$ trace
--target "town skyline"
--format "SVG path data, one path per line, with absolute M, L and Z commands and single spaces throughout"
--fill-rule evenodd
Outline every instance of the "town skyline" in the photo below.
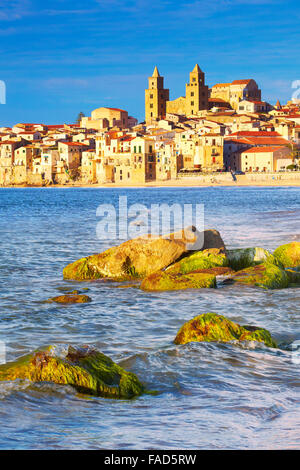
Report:
M 186 71 L 192 69 L 197 62 L 206 73 L 206 80 L 209 87 L 219 82 L 230 82 L 237 78 L 253 78 L 259 84 L 265 99 L 274 105 L 278 98 L 285 103 L 293 94 L 292 83 L 297 80 L 298 60 L 298 14 L 295 10 L 295 2 L 259 0 L 240 0 L 225 2 L 192 1 L 187 5 L 182 2 L 153 2 L 154 14 L 150 15 L 144 1 L 127 3 L 114 1 L 111 9 L 111 2 L 93 0 L 85 11 L 78 1 L 51 2 L 51 9 L 40 6 L 36 0 L 19 0 L 11 3 L 0 1 L 0 20 L 1 54 L 0 79 L 6 83 L 7 90 L 6 105 L 0 105 L 0 125 L 12 125 L 17 122 L 43 122 L 48 123 L 73 122 L 80 111 L 88 114 L 98 106 L 122 107 L 141 121 L 144 115 L 144 92 L 148 77 L 156 64 L 165 79 L 167 88 L 171 89 L 171 99 L 184 94 L 184 84 L 187 80 Z

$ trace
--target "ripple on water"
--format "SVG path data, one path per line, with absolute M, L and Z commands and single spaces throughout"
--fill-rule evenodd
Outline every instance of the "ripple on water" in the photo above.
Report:
M 220 230 L 228 247 L 263 246 L 271 251 L 282 243 L 299 239 L 300 203 L 299 188 L 223 188 L 143 189 L 139 190 L 95 189 L 27 189 L 21 190 L 0 190 L 0 218 L 1 248 L 0 255 L 1 339 L 5 338 L 8 359 L 12 360 L 37 348 L 50 344 L 92 344 L 139 376 L 149 389 L 159 391 L 156 396 L 145 395 L 134 400 L 117 401 L 80 395 L 71 388 L 51 384 L 5 383 L 0 385 L 0 448 L 86 448 L 91 449 L 158 448 L 299 448 L 299 366 L 293 360 L 293 351 L 270 349 L 258 344 L 217 344 L 193 343 L 177 347 L 172 342 L 181 325 L 194 316 L 211 311 L 226 315 L 235 322 L 266 327 L 280 344 L 285 345 L 299 339 L 299 290 L 265 291 L 255 288 L 231 286 L 216 290 L 149 293 L 130 288 L 118 289 L 107 283 L 84 282 L 92 302 L 84 305 L 67 305 L 43 304 L 44 300 L 64 289 L 82 289 L 83 283 L 62 280 L 62 269 L 68 263 L 88 254 L 98 252 L 110 246 L 110 241 L 100 242 L 96 237 L 96 208 L 101 203 L 118 203 L 118 195 L 126 193 L 129 203 L 205 203 L 206 226 Z

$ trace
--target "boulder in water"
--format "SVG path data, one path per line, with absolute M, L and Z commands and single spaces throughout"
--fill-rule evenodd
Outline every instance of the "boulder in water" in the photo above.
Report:
M 144 391 L 144 387 L 139 381 L 136 375 L 123 369 L 102 353 L 92 348 L 85 346 L 80 348 L 76 348 L 69 346 L 66 354 L 62 357 L 55 354 L 55 348 L 49 347 L 48 348 L 20 358 L 16 362 L 0 365 L 0 381 L 12 381 L 18 379 L 26 379 L 32 382 L 52 382 L 59 385 L 72 385 L 78 392 L 109 398 L 122 398 L 126 399 L 141 395 Z
M 82 280 L 88 280 L 104 278 L 108 278 L 121 281 L 136 279 L 141 279 L 172 264 L 197 243 L 199 233 L 194 227 L 190 227 L 183 230 L 161 237 L 145 236 L 129 240 L 116 247 L 112 247 L 102 253 L 83 258 L 70 264 L 64 268 L 63 275 L 65 279 Z
M 71 292 L 64 295 L 57 296 L 49 299 L 45 302 L 51 303 L 54 302 L 63 304 L 82 303 L 86 303 L 91 302 L 92 299 L 89 296 L 77 293 L 79 291 L 74 291 L 75 293 Z
M 227 250 L 227 255 L 229 263 L 229 266 L 233 269 L 237 271 L 260 264 L 268 260 L 269 258 L 270 262 L 272 257 L 271 253 L 264 249 L 259 247 L 254 247 L 250 248 L 233 249 Z
M 205 313 L 194 318 L 183 325 L 178 332 L 174 341 L 177 344 L 185 344 L 191 342 L 214 342 L 218 341 L 222 342 L 237 341 L 255 341 L 264 343 L 266 346 L 275 348 L 278 346 L 267 330 L 258 327 L 246 326 L 240 326 L 239 324 L 235 323 L 223 316 L 215 313 Z
M 285 270 L 276 265 L 271 263 L 266 262 L 261 264 L 239 271 L 230 278 L 235 282 L 241 283 L 243 284 L 261 287 L 267 289 L 280 289 L 288 287 L 289 283 L 288 275 Z
M 276 259 L 286 268 L 300 268 L 300 242 L 291 242 L 293 243 L 286 244 L 279 247 L 275 250 L 273 254 Z
M 174 290 L 191 289 L 212 288 L 216 288 L 216 276 L 212 274 L 206 273 L 193 273 L 182 275 L 184 274 L 170 274 L 165 271 L 160 271 L 150 275 L 143 280 L 140 287 L 142 290 L 149 291 L 163 291 Z
M 228 260 L 225 254 L 217 248 L 200 251 L 197 251 L 188 255 L 183 257 L 183 258 L 167 268 L 166 271 L 168 274 L 175 273 L 187 274 L 195 271 L 196 270 L 200 270 L 218 267 L 228 267 Z

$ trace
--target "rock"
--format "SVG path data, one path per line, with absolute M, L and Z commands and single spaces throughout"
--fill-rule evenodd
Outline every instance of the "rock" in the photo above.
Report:
M 276 348 L 277 346 L 276 342 L 272 339 L 271 334 L 266 330 L 258 327 L 242 326 L 229 320 L 224 316 L 213 313 L 207 313 L 198 316 L 187 322 L 180 328 L 174 341 L 177 344 L 185 344 L 191 342 L 206 342 L 219 341 L 223 342 L 236 341 L 256 341 L 264 343 L 266 346 Z
M 149 291 L 163 291 L 174 290 L 191 289 L 212 288 L 216 288 L 216 276 L 211 274 L 203 273 L 193 273 L 184 275 L 180 274 L 170 274 L 164 271 L 160 271 L 150 275 L 143 280 L 140 287 L 142 290 Z
M 299 286 L 300 284 L 300 271 L 295 270 L 291 269 L 287 269 L 285 270 L 288 276 L 289 281 L 289 285 Z
M 276 259 L 286 268 L 300 268 L 300 242 L 291 242 L 293 243 L 286 244 L 279 247 L 275 250 L 273 254 Z
M 221 276 L 231 276 L 235 274 L 235 271 L 228 267 L 223 267 L 217 266 L 212 268 L 202 269 L 196 270 L 191 272 L 191 274 L 195 273 L 212 274 L 216 276 L 216 277 Z
M 225 244 L 218 230 L 213 229 L 209 229 L 202 232 L 201 232 L 204 239 L 204 243 L 202 249 L 202 250 L 217 249 L 221 250 L 221 252 L 226 253 L 226 249 Z
M 64 295 L 57 296 L 49 299 L 46 302 L 50 303 L 53 302 L 65 304 L 76 303 L 84 303 L 91 302 L 92 299 L 88 296 L 87 295 L 77 294 L 78 291 L 72 291 L 74 292 L 67 293 Z
M 176 273 L 186 274 L 199 270 L 207 269 L 217 267 L 224 267 L 228 266 L 228 260 L 225 254 L 219 249 L 215 248 L 216 249 L 209 249 L 202 251 L 198 251 L 184 257 L 180 260 L 166 269 L 167 274 Z
M 116 247 L 111 248 L 102 253 L 83 258 L 70 264 L 64 268 L 63 275 L 65 279 L 80 280 L 88 280 L 106 278 L 123 281 L 123 280 L 142 279 L 150 274 L 165 268 L 180 258 L 183 254 L 188 252 L 189 247 L 197 243 L 198 231 L 192 227 L 182 231 L 178 232 L 161 237 L 156 237 L 144 236 L 127 241 Z
M 260 264 L 268 260 L 273 258 L 270 252 L 262 248 L 258 247 L 252 248 L 247 248 L 227 250 L 227 255 L 229 262 L 230 267 L 237 271 Z
M 76 348 L 69 346 L 66 354 L 62 357 L 59 355 L 55 355 L 55 348 L 49 347 L 47 349 L 38 351 L 31 355 L 24 356 L 15 362 L 5 364 L 0 366 L 0 381 L 12 381 L 18 379 L 28 380 L 32 382 L 51 382 L 61 385 L 72 385 L 78 392 L 109 398 L 122 398 L 126 399 L 141 395 L 144 391 L 144 387 L 139 381 L 135 374 L 126 371 L 102 353 L 88 347 Z
M 289 283 L 288 275 L 283 269 L 276 265 L 271 263 L 266 262 L 256 266 L 247 268 L 243 270 L 239 271 L 230 278 L 235 282 L 261 287 L 267 289 L 279 289 L 288 287 Z

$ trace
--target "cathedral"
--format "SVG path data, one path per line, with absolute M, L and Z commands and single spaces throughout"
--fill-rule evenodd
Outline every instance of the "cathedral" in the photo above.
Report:
M 169 99 L 169 90 L 164 88 L 164 78 L 159 73 L 157 67 L 155 67 L 153 74 L 149 79 L 149 88 L 145 90 L 145 115 L 146 123 L 150 123 L 165 118 L 166 114 L 169 113 L 179 114 L 188 116 L 195 115 L 200 111 L 208 109 L 209 88 L 205 83 L 205 75 L 200 68 L 198 64 L 196 64 L 192 72 L 190 72 L 189 83 L 186 84 L 186 95 L 171 101 Z

